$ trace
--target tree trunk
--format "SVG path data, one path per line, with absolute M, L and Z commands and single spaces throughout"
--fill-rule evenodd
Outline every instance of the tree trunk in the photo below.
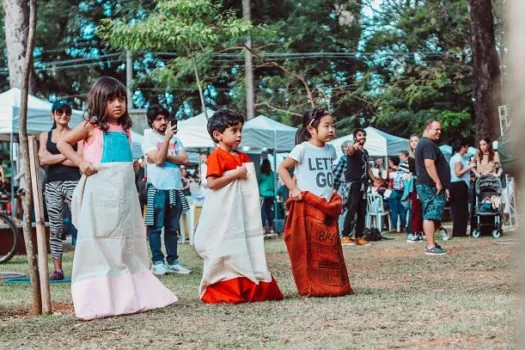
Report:
M 245 46 L 250 49 L 245 49 L 245 74 L 246 96 L 246 106 L 247 110 L 246 114 L 248 120 L 255 117 L 255 93 L 253 71 L 253 67 L 252 54 L 250 50 L 252 48 L 251 41 L 251 33 L 246 36 Z M 242 0 L 243 18 L 248 21 L 251 21 L 251 5 L 250 0 Z
M 28 36 L 29 14 L 28 0 L 4 0 L 5 26 L 5 35 L 10 87 L 22 89 L 26 52 L 26 47 Z
M 27 129 L 27 121 L 28 99 L 30 76 L 32 65 L 36 23 L 37 0 L 29 0 L 30 13 L 29 18 L 29 27 L 27 33 L 27 46 L 25 49 L 25 58 L 23 58 L 21 88 L 20 114 L 19 129 L 20 147 L 24 165 L 24 174 L 27 185 L 23 206 L 24 213 L 23 222 L 23 231 L 27 254 L 29 273 L 31 279 L 32 295 L 32 315 L 40 315 L 42 311 L 42 305 L 41 294 L 36 252 L 34 243 L 32 237 L 32 229 L 33 197 L 31 182 L 31 176 Z
M 474 61 L 475 89 L 475 99 L 474 106 L 476 121 L 476 135 L 478 139 L 482 137 L 488 137 L 494 140 L 500 135 L 498 110 L 501 100 L 501 73 L 496 48 L 494 28 L 494 21 L 491 0 L 469 0 L 470 10 L 470 21 L 472 37 L 472 49 Z

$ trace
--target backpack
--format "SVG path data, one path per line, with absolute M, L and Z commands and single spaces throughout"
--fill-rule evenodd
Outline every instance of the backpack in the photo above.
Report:
M 367 241 L 379 241 L 383 239 L 383 238 L 380 232 L 377 228 L 368 228 L 364 230 L 364 236 Z
M 405 180 L 404 177 L 405 173 L 400 171 L 396 171 L 394 175 L 393 182 L 393 189 L 397 191 L 403 191 L 404 189 Z

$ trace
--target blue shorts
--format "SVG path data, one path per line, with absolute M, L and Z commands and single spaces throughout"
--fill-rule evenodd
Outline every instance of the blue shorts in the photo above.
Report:
M 446 195 L 445 190 L 438 194 L 436 192 L 436 187 L 423 184 L 417 184 L 416 189 L 417 189 L 417 193 L 422 204 L 423 216 L 423 220 L 436 221 L 442 221 L 446 202 Z

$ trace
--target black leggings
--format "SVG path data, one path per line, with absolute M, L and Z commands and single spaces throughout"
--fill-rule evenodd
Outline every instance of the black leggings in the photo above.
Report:
M 452 182 L 450 190 L 451 194 L 451 200 L 450 200 L 452 212 L 453 222 L 453 230 L 452 235 L 453 237 L 460 236 L 466 236 L 467 232 L 467 227 L 469 219 L 468 204 L 469 200 L 468 195 L 468 188 L 467 184 L 463 181 L 456 182 Z

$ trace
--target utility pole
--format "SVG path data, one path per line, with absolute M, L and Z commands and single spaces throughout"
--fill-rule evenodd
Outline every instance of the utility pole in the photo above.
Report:
M 248 120 L 255 117 L 254 85 L 253 74 L 252 55 L 251 50 L 245 49 L 245 74 L 246 96 L 247 118 Z M 247 21 L 251 21 L 250 0 L 242 0 L 243 14 L 243 18 Z M 251 49 L 251 36 L 249 33 L 246 38 L 245 44 L 247 48 Z
M 128 110 L 132 109 L 133 105 L 132 98 L 132 94 L 131 89 L 133 76 L 132 59 L 132 52 L 128 49 L 126 52 L 126 77 L 127 99 L 127 108 Z

